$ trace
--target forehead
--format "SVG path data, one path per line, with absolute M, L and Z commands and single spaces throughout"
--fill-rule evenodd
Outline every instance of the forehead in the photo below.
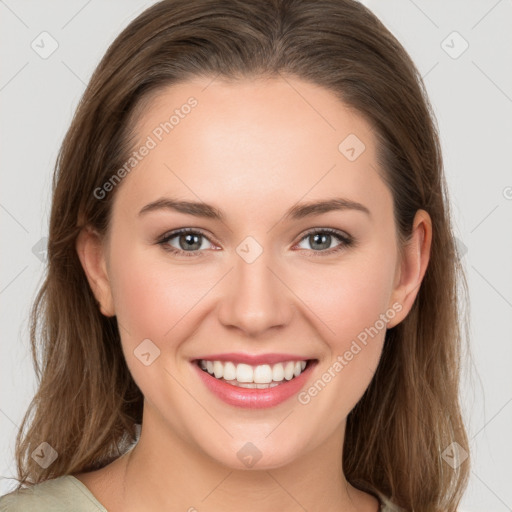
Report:
M 210 204 L 238 207 L 257 213 L 263 205 L 283 205 L 283 209 L 300 200 L 312 200 L 341 194 L 353 200 L 371 202 L 387 190 L 379 175 L 376 154 L 375 138 L 371 126 L 363 117 L 343 103 L 331 91 L 293 77 L 268 79 L 245 79 L 229 82 L 218 79 L 196 79 L 167 87 L 154 93 L 139 105 L 137 122 L 134 127 L 136 138 L 135 151 L 143 146 L 151 147 L 123 181 L 120 200 L 139 206 L 166 195 L 204 201 Z

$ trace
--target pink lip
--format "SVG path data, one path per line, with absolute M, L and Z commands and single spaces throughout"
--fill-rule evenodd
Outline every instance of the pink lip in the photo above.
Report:
M 243 408 L 256 409 L 276 406 L 299 392 L 304 386 L 317 362 L 316 360 L 310 362 L 303 372 L 298 376 L 277 386 L 266 389 L 255 389 L 238 387 L 216 378 L 200 368 L 196 361 L 192 363 L 202 381 L 210 391 L 227 404 Z
M 224 361 L 225 362 L 230 361 L 236 364 L 243 363 L 250 365 L 275 364 L 280 362 L 297 361 L 307 361 L 309 358 L 298 355 L 278 353 L 276 354 L 265 354 L 255 355 L 240 353 L 226 353 L 222 354 L 217 354 L 204 356 L 196 358 L 196 360 Z

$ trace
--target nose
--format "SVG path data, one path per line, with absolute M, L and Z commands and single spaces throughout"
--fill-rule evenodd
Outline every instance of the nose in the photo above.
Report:
M 219 307 L 219 320 L 225 327 L 242 331 L 247 336 L 254 337 L 264 335 L 265 331 L 274 328 L 282 328 L 289 324 L 294 313 L 293 294 L 286 284 L 284 273 L 277 263 L 270 256 L 270 251 L 264 251 L 253 261 L 247 260 L 237 254 L 234 257 L 234 267 L 225 280 Z

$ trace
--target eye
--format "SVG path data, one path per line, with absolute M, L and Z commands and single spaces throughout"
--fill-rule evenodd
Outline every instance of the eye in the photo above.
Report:
M 189 257 L 202 255 L 202 251 L 199 249 L 206 249 L 203 243 L 208 238 L 200 231 L 189 228 L 184 228 L 179 230 L 166 234 L 156 242 L 159 244 L 167 251 L 173 254 L 182 255 Z M 178 249 L 171 245 L 170 240 L 177 238 Z
M 330 254 L 344 249 L 354 244 L 354 239 L 348 235 L 335 229 L 327 228 L 316 228 L 307 232 L 305 236 L 301 239 L 301 242 L 305 240 L 310 246 L 314 248 L 313 253 L 321 253 L 313 255 L 316 256 Z M 333 238 L 339 241 L 338 245 L 330 248 Z
M 157 242 L 167 251 L 176 255 L 189 257 L 204 256 L 204 249 L 208 249 L 208 237 L 200 230 L 189 228 L 183 228 L 163 235 Z M 355 241 L 352 237 L 340 231 L 330 228 L 316 228 L 307 232 L 302 238 L 300 243 L 305 241 L 311 245 L 313 256 L 328 255 L 344 249 L 353 245 Z M 330 248 L 333 239 L 339 242 L 336 246 Z M 172 239 L 176 239 L 177 247 L 171 244 Z

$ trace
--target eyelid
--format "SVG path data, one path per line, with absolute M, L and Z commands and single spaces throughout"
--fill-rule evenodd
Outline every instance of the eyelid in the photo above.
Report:
M 307 256 L 315 258 L 318 257 L 326 257 L 334 255 L 356 246 L 356 239 L 348 233 L 338 229 L 326 227 L 316 227 L 308 230 L 302 234 L 300 239 L 294 247 L 305 239 L 310 235 L 318 233 L 326 233 L 338 239 L 340 243 L 336 246 L 326 250 L 318 251 L 303 249 L 299 249 L 307 252 Z
M 338 229 L 326 227 L 315 227 L 307 230 L 301 234 L 299 240 L 292 246 L 294 247 L 301 242 L 307 237 L 312 234 L 321 233 L 327 233 L 335 237 L 340 241 L 339 245 L 327 250 L 317 251 L 302 249 L 316 256 L 320 256 L 332 254 L 339 250 L 347 248 L 356 244 L 356 240 L 350 234 Z M 164 246 L 164 250 L 178 255 L 195 256 L 203 256 L 206 250 L 185 251 L 172 247 L 167 249 L 165 245 L 170 240 L 182 234 L 192 233 L 201 235 L 214 245 L 219 245 L 212 236 L 200 228 L 187 227 L 169 231 L 157 238 L 156 243 Z
M 172 239 L 182 234 L 200 234 L 205 238 L 213 245 L 219 245 L 216 241 L 214 237 L 200 228 L 186 227 L 168 231 L 163 234 L 156 239 L 155 243 L 163 246 Z M 194 251 L 184 251 L 171 247 L 171 249 L 165 249 L 171 252 L 182 252 L 199 255 L 204 252 L 204 250 Z
M 167 238 L 173 237 L 180 234 L 187 233 L 196 233 L 200 234 L 209 239 L 214 239 L 213 235 L 212 235 L 201 228 L 189 227 L 185 227 L 183 228 L 179 228 L 172 230 L 167 231 L 158 237 L 157 241 L 163 240 Z
M 302 234 L 299 242 L 303 240 L 307 235 L 314 234 L 319 232 L 332 234 L 346 240 L 346 241 L 353 240 L 353 237 L 347 233 L 341 230 L 333 228 L 326 227 L 324 228 L 311 228 Z

